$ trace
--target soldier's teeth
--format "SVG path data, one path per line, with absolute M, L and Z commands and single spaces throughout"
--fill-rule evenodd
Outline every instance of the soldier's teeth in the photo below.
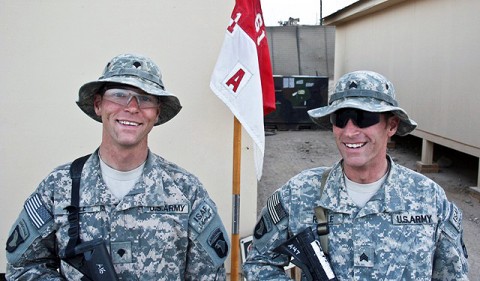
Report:
M 124 125 L 134 126 L 138 126 L 139 124 L 134 122 L 124 121 L 120 121 L 118 122 Z
M 344 144 L 349 148 L 359 148 L 364 146 L 366 144 L 364 143 L 350 143 L 348 144 Z

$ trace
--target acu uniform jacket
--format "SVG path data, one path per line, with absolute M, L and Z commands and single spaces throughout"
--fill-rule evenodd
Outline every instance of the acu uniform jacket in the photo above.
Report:
M 323 191 L 320 195 L 320 187 L 325 168 L 317 168 L 304 171 L 291 179 L 267 200 L 267 207 L 262 210 L 261 216 L 254 230 L 253 246 L 244 265 L 244 270 L 249 280 L 289 280 L 282 268 L 290 262 L 287 256 L 272 252 L 275 248 L 307 227 L 317 228 L 313 208 L 320 206 L 327 210 L 328 225 L 330 230 L 328 237 L 328 252 L 331 265 L 338 280 L 416 280 L 467 280 L 468 267 L 465 249 L 462 238 L 463 231 L 461 223 L 462 213 L 454 204 L 448 201 L 442 188 L 426 177 L 406 168 L 396 164 L 389 158 L 391 168 L 385 181 L 380 189 L 363 208 L 358 207 L 349 197 L 346 190 L 341 161 L 333 166 L 326 181 Z
M 227 256 L 229 245 L 227 234 L 218 214 L 216 207 L 203 186 L 196 177 L 174 164 L 150 152 L 141 179 L 129 193 L 121 200 L 112 195 L 102 179 L 99 163 L 98 153 L 94 153 L 85 164 L 82 173 L 80 188 L 80 241 L 89 241 L 101 237 L 106 241 L 116 272 L 121 280 L 226 280 L 223 264 Z M 38 278 L 44 280 L 80 280 L 80 273 L 59 259 L 68 242 L 68 214 L 64 207 L 70 206 L 72 182 L 69 173 L 70 163 L 59 167 L 47 176 L 25 203 L 24 207 L 12 229 L 7 244 L 7 272 L 6 276 L 8 280 L 32 280 Z

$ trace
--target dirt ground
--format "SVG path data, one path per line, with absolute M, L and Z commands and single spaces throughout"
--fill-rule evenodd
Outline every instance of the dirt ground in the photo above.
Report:
M 332 134 L 330 130 L 312 130 L 278 131 L 266 131 L 266 149 L 264 163 L 263 175 L 258 187 L 258 194 L 257 209 L 259 213 L 269 195 L 293 176 L 305 169 L 321 166 L 330 166 L 340 158 Z M 477 184 L 478 159 L 440 146 L 435 146 L 434 153 L 434 160 L 440 165 L 440 172 L 424 174 L 441 185 L 445 190 L 449 199 L 455 202 L 463 211 L 464 237 L 469 256 L 469 280 L 480 281 L 480 245 L 479 240 L 476 236 L 480 234 L 480 202 L 478 194 L 468 189 Z M 412 136 L 392 138 L 392 146 L 388 152 L 394 159 L 398 163 L 415 170 L 416 162 L 421 158 L 421 140 Z

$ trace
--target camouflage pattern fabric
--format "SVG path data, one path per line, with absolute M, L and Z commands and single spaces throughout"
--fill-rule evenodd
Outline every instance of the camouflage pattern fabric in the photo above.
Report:
M 387 178 L 380 189 L 363 208 L 359 208 L 349 197 L 346 190 L 341 162 L 334 165 L 326 181 L 322 196 L 319 191 L 322 175 L 326 168 L 316 168 L 302 172 L 290 180 L 267 200 L 267 206 L 262 210 L 260 219 L 254 230 L 253 246 L 243 267 L 248 280 L 289 280 L 282 268 L 290 262 L 287 256 L 272 252 L 273 249 L 306 227 L 316 227 L 314 208 L 319 205 L 328 210 L 328 222 L 330 231 L 328 235 L 329 257 L 334 272 L 339 280 L 382 280 L 386 281 L 401 280 L 467 280 L 468 264 L 466 258 L 467 253 L 463 243 L 462 215 L 460 210 L 452 203 L 448 201 L 442 188 L 426 177 L 399 165 L 389 159 L 391 167 Z
M 228 254 L 229 244 L 227 234 L 218 214 L 216 207 L 203 186 L 196 177 L 179 167 L 150 152 L 141 179 L 121 201 L 111 194 L 101 177 L 98 154 L 94 153 L 84 166 L 80 188 L 80 237 L 82 241 L 89 241 L 99 237 L 106 241 L 116 272 L 121 280 L 226 280 L 226 274 L 223 264 Z M 80 280 L 81 274 L 69 265 L 58 259 L 67 246 L 69 225 L 65 208 L 70 204 L 72 182 L 69 173 L 70 163 L 57 168 L 45 178 L 25 204 L 21 214 L 12 228 L 7 243 L 7 280 L 32 280 L 38 278 L 45 280 Z
M 354 108 L 371 112 L 390 112 L 399 117 L 400 121 L 395 135 L 405 136 L 416 128 L 417 124 L 414 120 L 410 119 L 406 111 L 399 107 L 396 98 L 395 90 L 393 84 L 387 78 L 380 74 L 372 71 L 355 71 L 343 75 L 337 82 L 333 91 L 329 97 L 329 101 L 328 106 L 321 107 L 309 110 L 308 113 L 313 121 L 321 125 L 323 121 L 322 118 L 340 109 L 347 108 Z

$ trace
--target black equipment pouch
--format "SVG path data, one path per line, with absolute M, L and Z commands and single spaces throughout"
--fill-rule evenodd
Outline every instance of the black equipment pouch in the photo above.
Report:
M 301 268 L 306 277 L 310 281 L 337 281 L 337 280 L 328 260 L 324 254 L 321 246 L 318 240 L 316 240 L 313 230 L 310 228 L 305 228 L 304 230 L 291 238 L 273 250 L 276 252 L 294 257 L 291 262 Z
M 113 264 L 103 239 L 96 239 L 85 242 L 80 242 L 79 231 L 79 208 L 80 186 L 81 173 L 84 165 L 90 156 L 89 154 L 73 161 L 70 168 L 70 175 L 72 179 L 71 205 L 66 207 L 68 213 L 69 231 L 68 229 L 69 240 L 64 253 L 61 258 L 66 262 L 81 272 L 84 276 L 81 281 L 114 281 L 118 280 Z
M 62 259 L 66 262 L 81 272 L 84 276 L 83 281 L 94 281 L 101 280 L 103 281 L 118 280 L 118 279 L 108 252 L 103 239 L 95 239 L 90 241 L 84 242 L 76 246 L 74 251 L 75 255 L 73 257 Z

